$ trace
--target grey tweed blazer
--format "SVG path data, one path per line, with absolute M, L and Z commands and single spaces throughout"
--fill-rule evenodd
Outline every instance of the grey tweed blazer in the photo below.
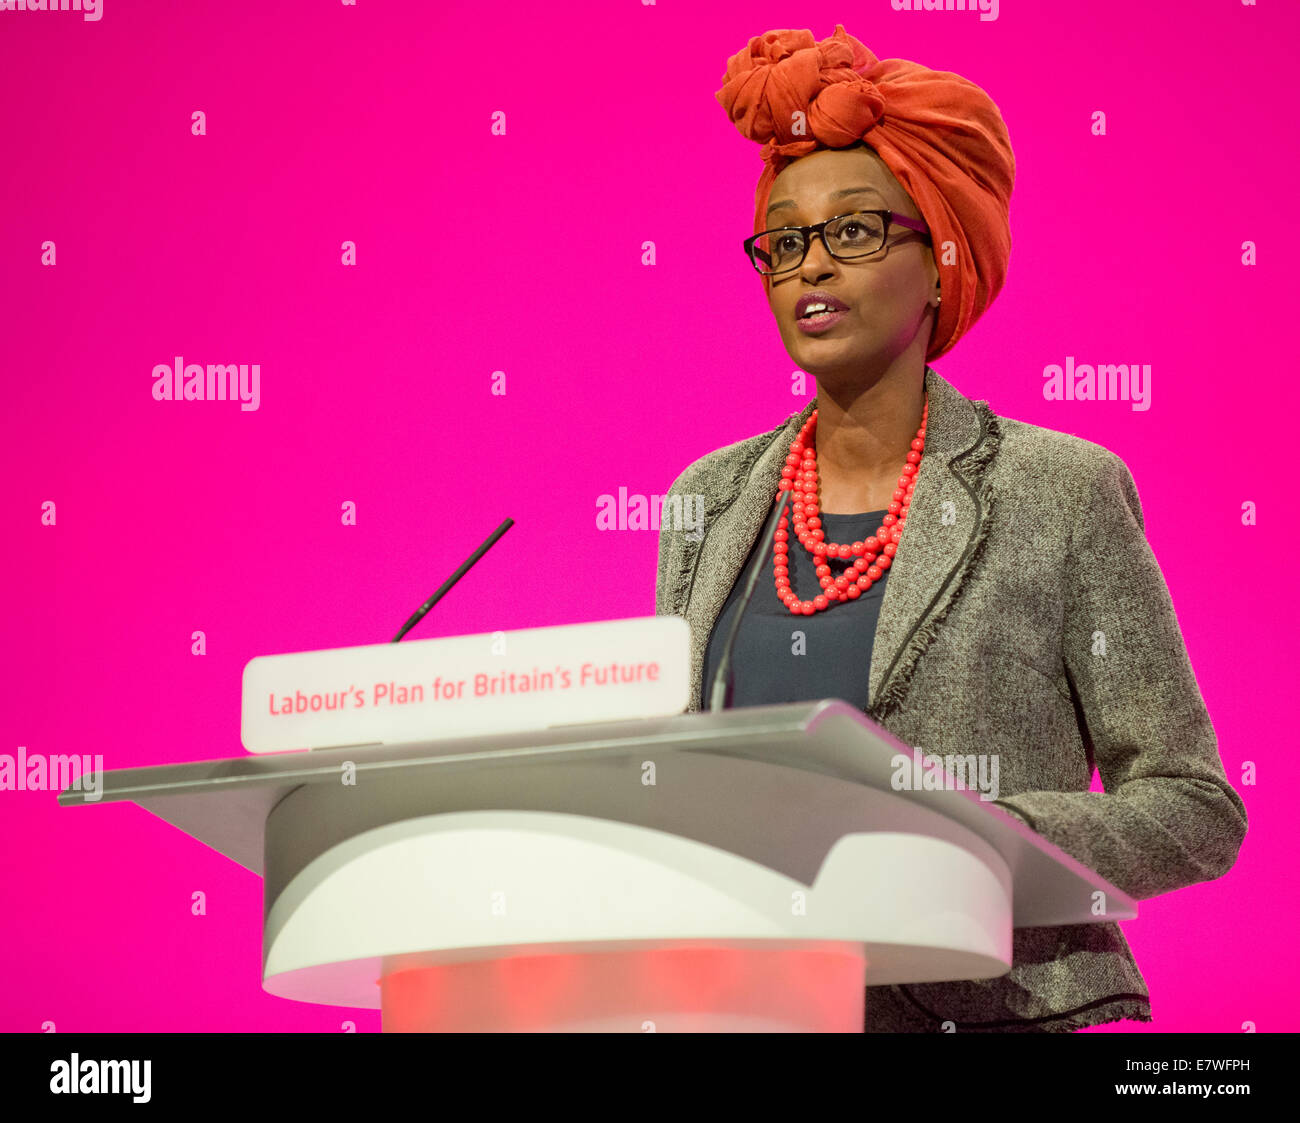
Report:
M 1234 864 L 1248 824 L 1243 800 L 1228 782 L 1162 572 L 1146 539 L 1140 502 L 1131 473 L 1117 455 L 1091 441 L 995 415 L 985 401 L 971 401 L 927 365 L 924 378 L 929 404 L 926 448 L 898 555 L 889 572 L 870 663 L 866 716 L 928 754 L 998 753 L 1002 808 L 1137 900 L 1222 876 Z M 949 1021 L 960 1031 L 1066 1031 L 1123 1018 L 1151 1021 L 1149 990 L 1117 923 L 1016 929 L 1011 972 L 995 979 L 866 988 L 866 1031 L 939 1031 Z M 661 524 L 655 613 L 683 615 L 691 628 L 691 711 L 698 710 L 705 650 L 711 630 L 771 510 L 788 445 L 815 405 L 815 399 L 773 431 L 717 449 L 686 467 L 668 494 L 704 497 L 704 533 Z M 1106 793 L 1089 792 L 1094 768 L 1098 770 Z

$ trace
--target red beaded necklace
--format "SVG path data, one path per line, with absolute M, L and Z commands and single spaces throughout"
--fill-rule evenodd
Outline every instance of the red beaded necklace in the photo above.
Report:
M 774 566 L 776 593 L 792 614 L 810 615 L 828 608 L 831 604 L 856 599 L 892 564 L 905 524 L 919 467 L 922 462 L 929 406 L 926 394 L 921 422 L 886 513 L 875 535 L 849 544 L 826 543 L 820 516 L 820 487 L 816 463 L 815 436 L 818 413 L 815 409 L 791 445 L 777 490 L 791 490 L 792 512 L 797 539 L 817 560 L 816 570 L 823 592 L 810 600 L 801 600 L 790 587 L 788 518 L 782 515 L 775 535 Z M 841 576 L 833 576 L 826 558 L 854 559 Z

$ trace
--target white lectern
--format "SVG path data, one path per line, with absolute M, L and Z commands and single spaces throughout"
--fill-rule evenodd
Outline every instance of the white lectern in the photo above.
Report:
M 301 1001 L 382 1009 L 383 1030 L 862 1031 L 866 985 L 995 977 L 1010 969 L 1013 927 L 1111 922 L 1138 915 L 1133 900 L 969 789 L 895 790 L 896 761 L 913 750 L 843 701 L 827 700 L 410 744 L 263 755 L 104 773 L 101 801 L 131 800 L 264 878 L 263 985 L 269 993 Z M 58 796 L 63 806 L 85 804 L 87 792 L 68 789 Z M 1105 916 L 1092 912 L 1095 891 L 1107 894 Z

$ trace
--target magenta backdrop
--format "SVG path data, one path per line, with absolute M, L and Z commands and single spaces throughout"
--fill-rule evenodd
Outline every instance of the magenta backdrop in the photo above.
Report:
M 1294 696 L 1296 502 L 1290 457 L 1271 429 L 1298 405 L 1289 367 L 1270 384 L 1274 333 L 1290 321 L 1296 260 L 1293 56 L 1300 16 L 1294 3 L 1003 1 L 995 20 L 962 11 L 895 11 L 890 3 L 378 3 L 105 3 L 98 22 L 74 12 L 0 12 L 2 206 L 3 526 L 7 578 L 0 753 L 101 753 L 108 769 L 239 755 L 240 671 L 255 655 L 383 642 L 505 515 L 518 523 L 411 638 L 652 614 L 657 533 L 596 529 L 597 495 L 662 494 L 684 465 L 711 449 L 773 427 L 807 400 L 790 395 L 792 366 L 739 242 L 749 234 L 760 149 L 737 134 L 714 99 L 728 56 L 768 28 L 807 27 L 821 39 L 839 22 L 876 52 L 962 73 L 988 90 L 1007 120 L 1018 164 L 1008 285 L 984 318 L 935 368 L 999 413 L 1101 442 L 1130 464 L 1231 780 L 1248 803 L 1251 831 L 1227 877 L 1142 903 L 1140 919 L 1122 925 L 1151 987 L 1155 1022 L 1105 1030 L 1296 1030 L 1299 993 L 1292 957 L 1258 943 L 1299 920 L 1291 788 L 1274 780 L 1296 748 L 1280 696 Z M 260 879 L 132 804 L 60 809 L 52 791 L 0 791 L 0 1031 L 126 1031 L 379 1029 L 379 1014 L 281 1001 L 260 990 Z M 1043 370 L 1072 360 L 1151 364 L 1151 405 L 1044 400 Z M 260 364 L 260 405 L 152 400 L 153 367 L 185 362 Z M 564 250 L 557 264 L 535 269 L 526 248 L 549 236 Z M 341 503 L 357 504 L 357 526 L 341 525 Z

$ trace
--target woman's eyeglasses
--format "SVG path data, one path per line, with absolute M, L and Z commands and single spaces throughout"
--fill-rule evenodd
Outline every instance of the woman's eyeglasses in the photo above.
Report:
M 810 226 L 777 228 L 754 235 L 744 241 L 744 249 L 756 270 L 765 275 L 782 273 L 798 268 L 804 260 L 813 235 L 820 234 L 828 252 L 837 260 L 850 261 L 876 254 L 884 245 L 889 225 L 901 225 L 924 234 L 926 242 L 930 240 L 927 225 L 887 210 L 855 212 L 834 217 Z

